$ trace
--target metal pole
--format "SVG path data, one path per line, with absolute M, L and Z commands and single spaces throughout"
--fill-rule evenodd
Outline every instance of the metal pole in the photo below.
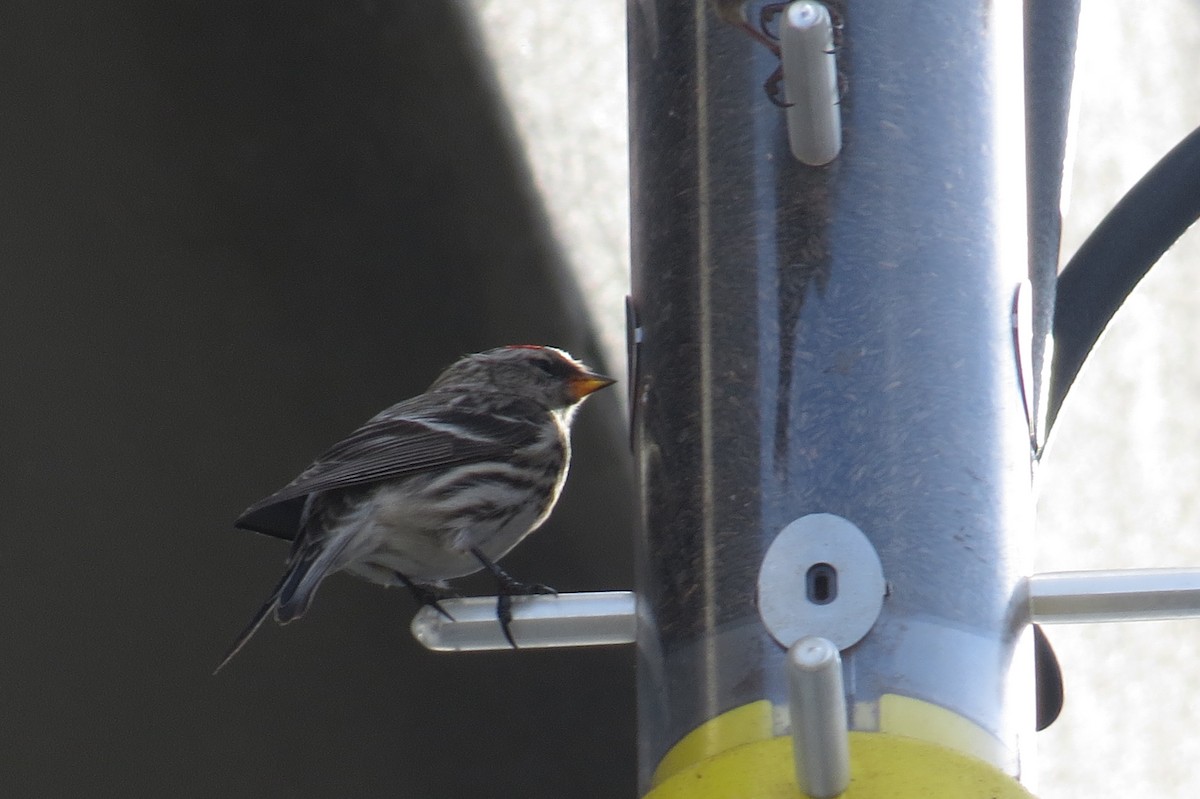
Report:
M 844 793 L 850 781 L 850 769 L 847 739 L 847 717 L 841 661 L 836 646 L 825 638 L 805 636 L 789 649 L 790 713 L 796 768 L 796 781 L 803 792 L 814 799 L 828 799 Z
M 754 587 L 765 551 L 784 526 L 809 513 L 841 515 L 864 532 L 878 554 L 889 589 L 877 622 L 863 640 L 842 652 L 852 731 L 895 731 L 909 719 L 908 731 L 1017 776 L 1020 735 L 1032 732 L 1032 662 L 1019 588 L 1029 569 L 1028 537 L 1031 531 L 1030 440 L 1013 339 L 1012 308 L 1027 266 L 1020 4 L 969 0 L 952 8 L 934 0 L 903 4 L 866 0 L 829 4 L 835 20 L 844 149 L 827 167 L 805 166 L 790 156 L 783 114 L 762 87 L 780 61 L 756 30 L 759 5 L 748 4 L 742 26 L 728 1 L 630 0 L 629 31 L 633 243 L 634 443 L 643 514 L 639 558 L 639 731 L 642 787 L 645 792 L 734 739 L 787 732 L 773 708 L 787 704 L 786 652 L 760 620 Z M 940 709 L 963 721 L 972 734 L 954 736 L 932 719 Z M 758 715 L 748 728 L 711 727 L 730 713 Z M 933 709 L 914 723 L 897 706 Z

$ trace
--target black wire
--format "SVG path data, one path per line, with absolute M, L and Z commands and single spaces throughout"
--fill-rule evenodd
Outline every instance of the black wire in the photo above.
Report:
M 1200 128 L 1196 129 L 1157 163 L 1120 201 L 1090 235 L 1058 277 L 1053 329 L 1055 347 L 1050 375 L 1046 430 L 1051 429 L 1071 384 L 1099 336 L 1129 294 L 1163 253 L 1200 217 Z
M 1031 361 L 1036 418 L 1044 418 L 1049 376 L 1047 344 L 1052 334 L 1056 282 L 1060 263 L 1061 219 L 1060 208 L 1067 140 L 1070 100 L 1075 66 L 1080 0 L 1025 0 L 1024 40 L 1029 243 L 1029 278 L 1032 290 L 1032 331 Z

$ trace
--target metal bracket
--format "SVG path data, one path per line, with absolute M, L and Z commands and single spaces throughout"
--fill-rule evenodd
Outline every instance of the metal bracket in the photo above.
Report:
M 839 155 L 842 144 L 837 71 L 831 16 L 827 7 L 821 3 L 808 0 L 798 0 L 788 5 L 782 16 L 779 33 L 785 98 L 787 102 L 786 115 L 789 143 L 792 154 L 801 162 L 813 166 L 827 165 Z
M 827 639 L 816 637 L 805 637 L 795 643 L 788 651 L 789 702 L 797 784 L 806 795 L 815 799 L 831 799 L 841 794 L 849 787 L 850 767 L 847 708 L 841 659 L 837 647 Z
M 1200 569 L 1161 568 L 1104 571 L 1053 572 L 1028 577 L 1032 622 L 1043 624 L 1116 622 L 1200 618 Z
M 860 640 L 875 618 L 869 608 L 882 601 L 882 588 L 855 589 L 851 576 L 870 569 L 855 561 L 854 568 L 840 568 L 840 556 L 831 550 L 805 552 L 797 539 L 809 524 L 839 526 L 834 519 L 856 530 L 849 522 L 828 514 L 812 514 L 788 525 L 771 546 L 763 568 L 771 560 L 773 577 L 767 577 L 766 593 L 772 616 L 781 615 L 770 634 L 787 647 L 813 632 L 796 632 L 805 626 L 792 615 L 833 629 L 832 643 L 842 649 Z M 1141 570 L 1058 572 L 1035 575 L 1027 579 L 1031 623 L 1058 624 L 1200 618 L 1200 569 L 1166 568 Z M 610 591 L 513 598 L 513 634 L 521 648 L 571 647 L 633 643 L 636 638 L 636 599 L 632 591 Z M 444 599 L 441 604 L 454 620 L 447 619 L 428 606 L 420 610 L 411 622 L 412 633 L 425 647 L 438 651 L 510 650 L 496 619 L 496 597 Z M 808 573 L 818 562 L 837 567 L 837 599 L 815 606 L 808 595 L 818 587 Z M 846 591 L 877 599 L 854 611 L 855 602 L 848 600 Z M 783 552 L 799 547 L 801 556 L 788 567 Z M 838 627 L 844 621 L 862 632 L 854 632 Z M 764 578 L 760 572 L 760 604 L 764 594 Z M 789 602 L 800 614 L 788 614 Z M 826 537 L 836 538 L 841 534 L 825 532 Z M 799 528 L 800 533 L 783 534 Z
M 513 597 L 511 631 L 519 649 L 588 646 L 633 643 L 636 630 L 636 601 L 632 591 L 608 591 Z M 448 619 L 431 607 L 422 607 L 412 620 L 411 629 L 415 639 L 433 651 L 482 651 L 511 649 L 498 622 L 496 597 L 445 598 L 440 605 L 452 618 Z
M 886 588 L 881 562 L 871 542 L 852 522 L 833 514 L 819 513 L 803 516 L 784 527 L 769 546 L 760 568 L 758 583 L 758 607 L 763 623 L 776 641 L 786 648 L 805 636 L 818 636 L 828 639 L 841 651 L 858 642 L 873 626 L 881 610 Z

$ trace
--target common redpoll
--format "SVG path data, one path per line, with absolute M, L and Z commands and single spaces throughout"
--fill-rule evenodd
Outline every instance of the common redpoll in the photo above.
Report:
M 281 625 L 305 614 L 322 579 L 341 570 L 377 583 L 407 586 L 420 601 L 441 610 L 437 600 L 445 580 L 487 569 L 499 582 L 498 618 L 512 646 L 510 596 L 551 591 L 541 585 L 519 583 L 495 563 L 546 519 L 557 500 L 570 464 L 569 426 L 580 402 L 588 395 L 616 381 L 592 371 L 566 353 L 552 347 L 516 345 L 465 356 L 444 371 L 426 392 L 388 408 L 325 453 L 288 485 L 248 508 L 235 523 L 238 527 L 294 540 L 284 576 L 218 666 L 218 670 L 230 660 L 272 611 Z

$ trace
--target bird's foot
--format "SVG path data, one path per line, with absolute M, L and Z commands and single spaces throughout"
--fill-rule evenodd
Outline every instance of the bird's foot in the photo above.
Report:
M 787 3 L 770 3 L 763 6 L 759 15 L 759 28 L 763 35 L 774 41 L 779 41 L 779 36 L 777 30 L 771 30 L 771 27 L 776 17 L 784 11 L 789 4 Z
M 557 595 L 557 591 L 541 583 L 527 583 L 515 579 L 482 553 L 478 548 L 472 548 L 471 552 L 481 564 L 497 581 L 498 586 L 497 597 L 497 617 L 505 638 L 513 649 L 519 648 L 512 635 L 510 627 L 512 620 L 512 597 L 517 596 L 544 595 Z
M 442 607 L 441 601 L 448 598 L 456 598 L 460 595 L 452 590 L 433 585 L 416 583 L 400 572 L 394 572 L 395 577 L 410 593 L 421 606 L 428 606 L 450 621 L 455 621 L 452 615 Z
M 543 584 L 537 583 L 522 583 L 509 577 L 509 582 L 501 582 L 500 588 L 497 599 L 497 616 L 506 639 L 513 649 L 518 648 L 510 629 L 512 618 L 511 606 L 513 596 L 548 595 L 557 595 L 557 591 Z
M 763 88 L 770 102 L 780 108 L 788 108 L 794 104 L 783 99 L 783 86 L 784 76 L 782 64 L 768 77 L 764 84 Z

